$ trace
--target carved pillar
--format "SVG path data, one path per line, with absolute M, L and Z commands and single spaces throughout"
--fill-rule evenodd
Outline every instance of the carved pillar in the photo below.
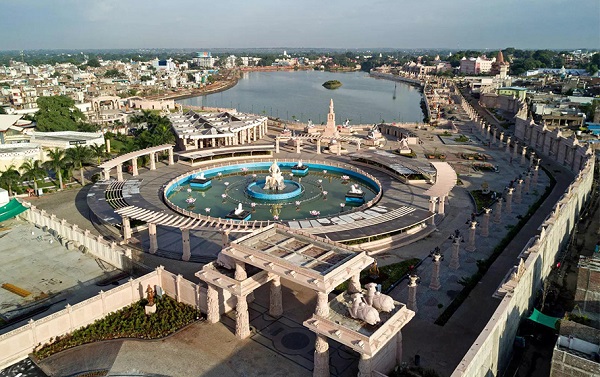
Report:
M 372 375 L 372 367 L 371 356 L 365 354 L 361 354 L 358 367 L 359 371 L 357 376 L 360 377 L 371 377 Z
M 441 215 L 444 215 L 445 205 L 446 196 L 441 196 L 443 197 L 439 198 L 438 205 L 438 211 L 437 213 Z
M 538 181 L 539 167 L 537 165 L 533 167 L 533 183 L 534 187 L 537 186 Z
M 132 234 L 131 230 L 130 221 L 128 217 L 124 216 L 122 216 L 123 240 L 126 242 L 130 239 Z
M 440 267 L 441 259 L 442 256 L 439 254 L 434 254 L 432 257 L 433 263 L 433 267 L 431 281 L 429 287 L 430 289 L 435 290 L 439 290 L 441 287 L 439 276 Z
M 497 130 L 495 127 L 493 130 L 491 142 L 491 146 L 494 146 L 496 142 Z
M 400 365 L 402 364 L 403 352 L 403 339 L 401 331 L 398 331 L 398 332 L 396 336 L 397 345 L 396 356 L 396 365 Z
M 182 237 L 182 260 L 187 261 L 189 261 L 191 254 L 190 240 L 189 229 L 187 228 L 183 228 L 185 229 L 181 229 Z
M 174 163 L 174 154 L 173 149 L 172 147 L 168 149 L 168 163 L 169 165 L 173 165 Z
M 230 243 L 229 239 L 229 235 L 230 231 L 228 230 L 223 230 L 222 232 L 221 230 L 222 242 L 222 248 L 228 247 Z
M 494 219 L 494 223 L 498 224 L 499 223 L 501 222 L 502 203 L 502 201 L 501 199 L 496 202 L 496 206 Z
M 110 169 L 105 169 L 103 170 L 104 174 L 104 180 L 110 180 Z
M 317 292 L 317 304 L 315 312 L 315 314 L 321 316 L 321 317 L 325 317 L 329 316 L 328 294 L 324 292 Z
M 477 221 L 470 221 L 469 235 L 468 244 L 465 250 L 470 252 L 474 252 L 476 250 L 475 241 L 475 235 L 476 231 Z
M 502 145 L 504 137 L 504 132 L 501 132 L 499 136 L 498 144 L 499 148 L 502 148 Z
M 150 244 L 149 248 L 149 252 L 152 254 L 156 253 L 158 249 L 157 234 L 157 228 L 155 223 L 148 222 L 149 243 Z
M 461 238 L 460 236 L 455 238 L 452 244 L 452 253 L 451 260 L 449 266 L 450 269 L 457 270 L 460 266 L 460 245 L 462 237 Z
M 235 261 L 235 279 L 239 281 L 241 281 L 247 279 L 247 273 L 245 269 L 245 263 L 237 261 Z
M 138 176 L 139 174 L 138 170 L 137 157 L 131 160 L 132 168 L 132 175 L 134 176 Z
M 417 284 L 418 276 L 414 275 L 409 275 L 408 291 L 408 295 L 407 308 L 417 313 L 418 311 L 416 297 Z
M 348 291 L 350 293 L 357 293 L 362 291 L 361 285 L 360 282 L 360 273 L 356 273 L 358 274 L 353 275 L 350 280 L 349 282 Z
M 506 213 L 510 214 L 511 212 L 512 214 L 512 200 L 514 188 L 510 187 L 507 189 L 506 202 Z
M 521 154 L 521 159 L 520 163 L 521 165 L 525 164 L 526 160 L 527 147 L 525 146 L 523 146 Z
M 435 210 L 437 199 L 437 197 L 433 197 L 432 195 L 429 200 L 429 211 L 435 214 Z M 430 221 L 431 225 L 435 225 L 435 216 L 436 215 L 432 216 Z
M 219 301 L 218 292 L 215 286 L 209 283 L 207 289 L 207 321 L 210 323 L 216 323 L 220 321 Z
M 105 146 L 107 154 L 110 154 L 111 152 L 111 143 L 110 139 L 106 138 L 108 139 L 105 139 Z
M 280 142 L 279 137 L 276 137 L 275 144 L 275 153 L 280 153 L 280 144 L 279 146 Z
M 237 300 L 236 307 L 236 337 L 239 339 L 244 339 L 250 336 L 249 317 L 247 298 L 246 295 L 235 296 Z
M 535 154 L 536 156 L 535 152 L 532 151 L 530 154 L 529 164 L 531 168 L 534 164 L 535 160 Z
M 516 183 L 518 183 L 517 184 L 515 192 L 515 203 L 517 203 L 518 204 L 522 202 L 522 191 L 523 179 L 518 179 Z
M 279 317 L 283 314 L 282 297 L 282 291 L 280 277 L 275 275 L 272 279 L 270 283 L 270 298 L 269 315 L 273 317 Z
M 321 154 L 321 140 L 319 139 L 318 138 L 316 142 L 317 148 L 316 154 L 317 152 L 317 154 Z
M 512 137 L 508 136 L 506 142 L 506 147 L 505 152 L 506 154 L 510 154 L 510 148 L 511 138 Z
M 528 172 L 525 177 L 525 193 L 528 194 L 529 194 L 530 190 L 531 176 L 531 174 L 532 173 Z
M 489 235 L 489 224 L 491 209 L 489 208 L 484 208 L 484 213 L 483 217 L 482 226 L 481 236 L 484 237 L 488 237 Z
M 326 337 L 320 334 L 316 334 L 315 347 L 314 356 L 314 360 L 313 377 L 330 377 L 329 358 L 329 345 Z
M 337 154 L 339 156 L 341 155 L 342 147 L 341 139 L 338 143 Z
M 513 159 L 516 159 L 518 156 L 518 142 L 516 139 L 513 146 Z
M 299 154 L 301 153 L 301 141 L 300 139 L 296 139 L 296 153 Z
M 122 181 L 123 181 L 123 166 L 122 164 L 118 164 L 116 168 L 117 170 L 117 180 Z
M 156 170 L 156 156 L 155 152 L 151 152 L 150 155 L 150 170 Z

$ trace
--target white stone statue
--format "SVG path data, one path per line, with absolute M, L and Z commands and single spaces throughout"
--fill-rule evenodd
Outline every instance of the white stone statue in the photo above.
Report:
M 264 189 L 267 190 L 282 190 L 285 188 L 284 179 L 280 169 L 275 160 L 269 169 L 270 175 L 266 177 Z
M 405 136 L 404 136 L 399 140 L 400 144 L 400 148 L 401 150 L 405 150 L 410 149 L 408 145 L 408 138 Z
M 354 194 L 362 194 L 363 192 L 358 186 L 353 184 L 352 186 L 351 184 L 351 188 L 350 192 Z
M 349 123 L 349 119 L 346 119 L 344 123 L 343 122 L 343 127 L 348 128 L 350 126 Z
M 204 172 L 202 172 L 204 171 L 200 172 L 200 174 L 198 178 L 201 179 L 205 179 Z
M 309 119 L 308 121 L 307 128 L 311 128 L 315 126 L 314 125 L 312 121 L 312 120 Z
M 394 309 L 394 300 L 389 296 L 377 291 L 377 284 L 373 283 L 369 283 L 364 285 L 367 292 L 367 295 L 365 299 L 367 304 L 372 306 L 379 311 L 390 312 Z
M 234 212 L 235 215 L 241 215 L 243 211 L 242 204 L 243 203 L 238 203 L 238 205 Z
M 297 164 L 297 167 L 302 167 L 303 165 L 302 160 L 299 160 Z
M 352 318 L 361 320 L 371 325 L 374 325 L 380 322 L 379 312 L 374 308 L 366 303 L 363 298 L 362 294 L 358 293 L 352 295 L 353 300 L 352 305 L 349 309 L 349 313 Z

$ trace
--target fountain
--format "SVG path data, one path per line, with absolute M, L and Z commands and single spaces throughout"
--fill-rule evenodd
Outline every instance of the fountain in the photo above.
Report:
M 200 174 L 192 179 L 190 181 L 190 186 L 191 188 L 200 189 L 206 189 L 210 187 L 211 185 L 211 179 L 207 178 L 204 176 L 204 172 L 200 172 Z
M 291 168 L 292 172 L 294 175 L 303 176 L 307 175 L 309 170 L 308 166 L 303 165 L 302 160 L 299 160 L 297 164 Z
M 285 180 L 276 161 L 275 160 L 269 169 L 270 176 L 269 174 L 265 179 L 249 184 L 246 189 L 246 193 L 251 197 L 271 201 L 291 199 L 303 193 L 303 188 L 300 184 L 292 180 Z
M 285 187 L 284 179 L 281 173 L 281 171 L 275 160 L 269 169 L 271 175 L 267 176 L 265 181 L 264 190 L 283 190 Z
M 250 211 L 244 210 L 242 206 L 242 203 L 238 203 L 238 204 L 237 208 L 231 211 L 226 217 L 226 218 L 230 219 L 247 221 L 251 219 L 251 215 Z
M 365 193 L 357 186 L 353 184 L 352 186 L 351 184 L 351 189 L 346 193 L 345 198 L 346 202 L 349 203 L 357 203 L 361 204 L 364 203 L 365 199 Z

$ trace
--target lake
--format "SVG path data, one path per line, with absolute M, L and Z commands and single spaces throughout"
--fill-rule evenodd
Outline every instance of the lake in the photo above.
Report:
M 281 71 L 277 72 L 246 72 L 236 86 L 226 91 L 214 94 L 175 101 L 184 105 L 232 108 L 237 108 L 239 111 L 267 115 L 284 119 L 306 122 L 311 119 L 316 125 L 326 121 L 330 99 L 334 100 L 336 123 L 341 124 L 348 118 L 351 124 L 369 124 L 381 122 L 423 122 L 423 115 L 420 106 L 422 96 L 419 88 L 403 83 L 373 78 L 364 72 L 341 73 L 317 71 Z M 328 80 L 337 80 L 343 83 L 339 89 L 330 90 L 321 85 Z

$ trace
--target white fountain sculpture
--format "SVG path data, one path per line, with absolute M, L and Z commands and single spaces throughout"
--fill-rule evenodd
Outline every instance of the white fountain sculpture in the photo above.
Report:
M 389 296 L 377 291 L 377 284 L 373 283 L 364 284 L 367 292 L 366 298 L 365 296 L 366 303 L 372 306 L 379 311 L 390 312 L 394 309 L 394 300 Z
M 196 177 L 200 179 L 205 179 L 204 173 L 205 172 L 201 171 L 199 176 Z
M 379 312 L 373 307 L 369 305 L 365 302 L 361 293 L 356 293 L 352 295 L 352 305 L 349 309 L 349 313 L 352 318 L 359 319 L 371 325 L 374 325 L 380 322 Z
M 269 169 L 270 175 L 266 177 L 264 189 L 267 190 L 282 190 L 285 188 L 284 179 L 280 169 L 275 160 Z
M 242 207 L 242 203 L 238 203 L 238 205 L 234 212 L 235 215 L 241 215 L 243 212 L 244 211 Z
M 303 165 L 302 160 L 299 160 L 297 164 L 297 167 L 302 167 Z
M 363 192 L 358 186 L 353 184 L 352 186 L 351 184 L 351 188 L 350 192 L 354 194 L 362 194 Z

